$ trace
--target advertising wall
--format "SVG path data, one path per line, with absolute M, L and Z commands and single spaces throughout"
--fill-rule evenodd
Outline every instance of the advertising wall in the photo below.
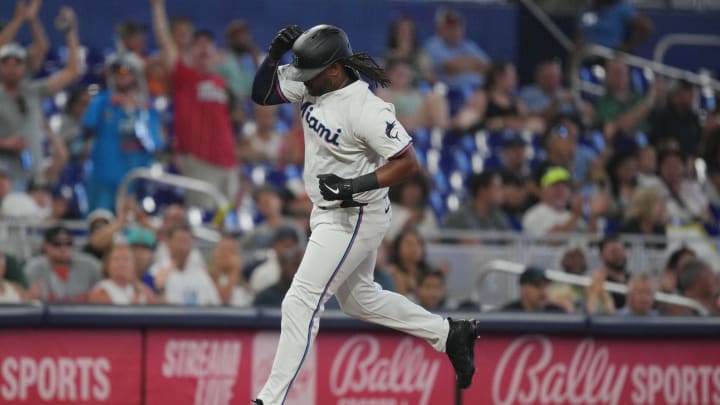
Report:
M 0 330 L 0 402 L 11 404 L 137 404 L 218 405 L 245 404 L 259 391 L 270 370 L 278 338 L 276 331 L 158 329 L 140 330 L 44 329 L 36 330 Z M 477 372 L 472 387 L 462 394 L 462 404 L 720 404 L 720 350 L 716 340 L 678 338 L 673 339 L 603 338 L 522 334 L 481 337 L 476 347 Z M 436 352 L 425 342 L 394 333 L 372 332 L 327 331 L 320 335 L 288 397 L 287 405 L 404 405 L 455 404 L 454 372 L 445 354 Z

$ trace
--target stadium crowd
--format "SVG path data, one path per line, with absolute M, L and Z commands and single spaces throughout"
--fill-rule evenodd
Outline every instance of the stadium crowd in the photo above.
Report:
M 63 64 L 48 57 L 51 47 L 39 18 L 42 0 L 18 0 L 13 18 L 0 31 L 0 219 L 31 220 L 45 224 L 41 253 L 26 260 L 7 251 L 0 259 L 0 301 L 32 300 L 124 304 L 279 306 L 297 268 L 308 238 L 310 203 L 299 182 L 304 156 L 300 114 L 293 106 L 255 106 L 249 98 L 255 70 L 264 57 L 264 45 L 255 42 L 247 21 L 228 22 L 223 42 L 187 17 L 168 18 L 164 0 L 148 1 L 157 51 L 148 50 L 146 28 L 133 20 L 117 24 L 115 50 L 95 66 L 81 52 L 82 25 L 71 8 L 64 7 L 54 23 L 66 39 Z M 399 120 L 412 135 L 426 172 L 411 181 L 390 189 L 394 220 L 378 258 L 376 281 L 384 288 L 405 294 L 431 310 L 447 309 L 446 277 L 449 271 L 466 271 L 427 261 L 426 241 L 436 240 L 443 230 L 520 232 L 531 237 L 577 232 L 598 235 L 599 268 L 587 268 L 588 247 L 575 244 L 566 248 L 561 260 L 562 269 L 570 274 L 593 275 L 590 287 L 582 288 L 550 282 L 543 269 L 530 266 L 519 278 L 520 296 L 504 310 L 579 312 L 627 315 L 688 314 L 687 308 L 653 303 L 654 290 L 695 298 L 711 313 L 720 313 L 718 274 L 687 245 L 671 252 L 660 281 L 648 277 L 649 269 L 629 269 L 621 235 L 665 236 L 675 228 L 702 239 L 720 235 L 720 110 L 709 104 L 698 108 L 698 89 L 689 83 L 648 77 L 638 86 L 633 70 L 620 59 L 587 62 L 605 86 L 604 96 L 582 96 L 565 86 L 567 79 L 560 60 L 550 59 L 535 66 L 535 82 L 520 87 L 513 63 L 493 59 L 465 34 L 463 16 L 449 8 L 437 10 L 433 37 L 417 38 L 415 20 L 403 16 L 389 26 L 385 51 L 380 56 L 392 84 L 375 92 L 394 106 Z M 140 183 L 131 196 L 116 207 L 116 195 L 121 181 L 132 169 L 154 166 L 213 184 L 233 203 L 230 212 L 252 212 L 253 226 L 242 230 L 226 219 L 222 236 L 207 255 L 196 246 L 187 207 L 212 208 L 206 196 Z M 652 32 L 651 21 L 620 0 L 597 0 L 579 17 L 580 39 L 629 52 Z M 61 221 L 81 218 L 87 222 L 87 245 L 78 246 L 78 236 Z M 13 40 L 23 24 L 29 25 L 33 42 L 24 48 Z M 629 285 L 628 296 L 605 292 L 604 280 Z M 667 249 L 660 238 L 646 248 Z M 478 309 L 476 303 L 464 302 L 462 309 Z

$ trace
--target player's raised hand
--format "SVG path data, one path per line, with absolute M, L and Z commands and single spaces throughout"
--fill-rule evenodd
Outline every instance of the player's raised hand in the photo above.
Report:
M 297 39 L 302 33 L 302 29 L 297 25 L 289 25 L 279 31 L 272 41 L 268 51 L 269 56 L 274 60 L 280 60 L 285 53 L 290 50 Z

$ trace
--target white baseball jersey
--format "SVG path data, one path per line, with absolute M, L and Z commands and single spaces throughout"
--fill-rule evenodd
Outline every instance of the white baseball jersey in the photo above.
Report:
M 280 91 L 287 101 L 301 103 L 301 118 L 304 132 L 305 150 L 304 178 L 306 190 L 311 200 L 315 205 L 326 208 L 333 208 L 340 205 L 342 201 L 327 201 L 323 199 L 318 187 L 317 174 L 335 174 L 343 178 L 349 179 L 373 172 L 392 158 L 399 156 L 408 150 L 412 144 L 412 138 L 397 120 L 393 105 L 382 100 L 370 91 L 366 82 L 358 80 L 343 88 L 330 92 L 318 97 L 311 96 L 303 83 L 289 80 L 285 77 L 284 72 L 287 66 L 279 66 L 278 72 Z M 384 199 L 387 194 L 387 188 L 381 188 L 353 195 L 354 199 L 359 202 L 370 203 Z
M 317 174 L 334 174 L 347 179 L 373 172 L 392 158 L 399 156 L 411 147 L 412 139 L 396 120 L 393 106 L 381 100 L 370 91 L 366 82 L 358 80 L 347 86 L 318 97 L 310 96 L 303 83 L 288 80 L 284 74 L 285 67 L 279 67 L 279 92 L 289 102 L 300 102 L 305 142 L 305 188 L 315 207 L 310 217 L 311 236 L 301 263 L 282 304 L 281 334 L 270 375 L 257 397 L 266 405 L 292 405 L 289 393 L 318 332 L 320 316 L 329 297 L 335 295 L 343 311 L 352 316 L 425 339 L 437 350 L 444 351 L 450 325 L 442 316 L 430 313 L 401 295 L 380 289 L 373 279 L 377 250 L 389 226 L 392 215 L 386 201 L 387 187 L 353 195 L 356 201 L 368 203 L 367 206 L 328 210 L 318 209 L 339 207 L 341 201 L 325 201 L 319 191 Z

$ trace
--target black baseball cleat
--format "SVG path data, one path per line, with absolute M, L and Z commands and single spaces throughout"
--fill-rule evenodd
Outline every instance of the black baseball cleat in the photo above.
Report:
M 474 347 L 478 336 L 477 327 L 477 321 L 473 320 L 455 320 L 448 318 L 450 328 L 446 344 L 446 352 L 455 370 L 457 386 L 461 389 L 468 388 L 472 382 L 472 378 L 475 372 L 474 353 Z
M 256 399 L 252 401 L 252 404 L 259 405 L 264 405 L 262 400 L 258 399 Z

